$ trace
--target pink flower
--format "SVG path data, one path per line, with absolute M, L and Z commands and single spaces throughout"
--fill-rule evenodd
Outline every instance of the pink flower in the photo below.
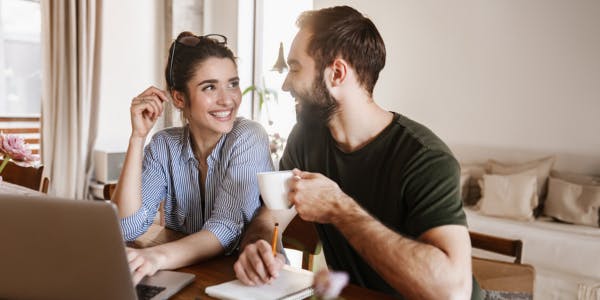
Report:
M 334 299 L 338 297 L 344 287 L 348 284 L 349 278 L 348 274 L 345 272 L 330 272 L 326 269 L 323 269 L 316 274 L 314 278 L 313 286 L 315 295 L 321 299 Z
M 39 160 L 39 158 L 31 153 L 28 145 L 24 142 L 23 138 L 16 135 L 8 135 L 0 134 L 0 153 L 1 153 L 15 161 L 31 162 Z

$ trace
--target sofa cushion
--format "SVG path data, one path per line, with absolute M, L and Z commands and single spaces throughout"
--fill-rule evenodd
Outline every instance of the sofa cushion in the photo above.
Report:
M 560 172 L 555 170 L 551 170 L 550 177 L 561 179 L 570 182 L 585 185 L 591 185 L 595 186 L 600 185 L 600 177 L 589 176 L 581 174 L 572 173 L 566 172 Z
M 523 163 L 511 164 L 504 163 L 493 160 L 489 160 L 487 166 L 487 171 L 492 174 L 496 174 L 505 175 L 518 173 L 535 168 L 537 179 L 537 193 L 539 201 L 539 205 L 535 208 L 534 215 L 537 216 L 542 215 L 544 203 L 547 193 L 547 184 L 549 175 L 556 159 L 555 155 Z
M 482 178 L 485 173 L 485 164 L 472 163 L 468 164 L 461 164 L 461 187 L 463 191 L 462 197 L 464 205 L 468 206 L 472 206 L 477 204 L 481 197 L 481 191 L 478 182 Z M 466 180 L 463 182 L 463 178 Z
M 482 197 L 477 206 L 482 214 L 508 218 L 519 220 L 533 220 L 533 210 L 538 204 L 536 170 L 534 169 L 525 172 L 511 175 L 484 175 L 480 183 L 482 193 Z
M 540 199 L 545 199 L 547 192 L 547 182 L 550 172 L 555 161 L 555 156 L 551 156 L 523 163 L 515 164 L 509 164 L 493 160 L 489 160 L 487 165 L 489 173 L 493 174 L 506 175 L 520 173 L 531 169 L 535 169 L 538 183 L 537 190 L 537 194 Z
M 548 195 L 544 209 L 544 214 L 562 221 L 576 224 L 600 227 L 600 183 L 594 184 L 594 179 L 590 177 L 579 180 L 575 177 L 567 177 L 571 180 L 565 180 L 558 178 L 550 177 Z

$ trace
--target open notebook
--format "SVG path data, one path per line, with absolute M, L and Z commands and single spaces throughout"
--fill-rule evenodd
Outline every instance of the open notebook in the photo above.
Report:
M 212 297 L 221 299 L 236 300 L 241 299 L 271 300 L 280 299 L 282 300 L 303 299 L 312 295 L 313 291 L 312 286 L 314 275 L 311 271 L 295 268 L 285 265 L 279 273 L 279 277 L 270 284 L 258 286 L 248 286 L 237 280 L 227 282 L 217 285 L 206 287 L 205 292 Z

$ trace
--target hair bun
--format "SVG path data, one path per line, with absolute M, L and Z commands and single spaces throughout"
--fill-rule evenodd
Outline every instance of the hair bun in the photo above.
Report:
M 194 34 L 188 31 L 184 31 L 182 32 L 177 36 L 176 40 L 178 40 L 182 38 L 191 36 L 195 36 Z

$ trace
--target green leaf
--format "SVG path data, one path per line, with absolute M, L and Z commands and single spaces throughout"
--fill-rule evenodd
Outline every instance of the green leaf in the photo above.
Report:
M 258 93 L 259 97 L 259 110 L 263 108 L 262 107 L 264 103 L 264 94 L 261 92 Z
M 278 102 L 278 94 L 277 90 L 273 89 L 264 88 L 265 84 L 264 77 L 263 79 L 263 87 L 260 87 L 255 85 L 251 85 L 244 89 L 242 93 L 242 96 L 250 92 L 255 92 L 258 96 L 258 102 L 259 110 L 262 109 L 263 105 L 272 98 L 277 104 Z
M 243 96 L 249 92 L 253 91 L 257 91 L 257 88 L 253 85 L 250 86 L 243 90 L 245 91 L 242 92 L 242 96 Z

